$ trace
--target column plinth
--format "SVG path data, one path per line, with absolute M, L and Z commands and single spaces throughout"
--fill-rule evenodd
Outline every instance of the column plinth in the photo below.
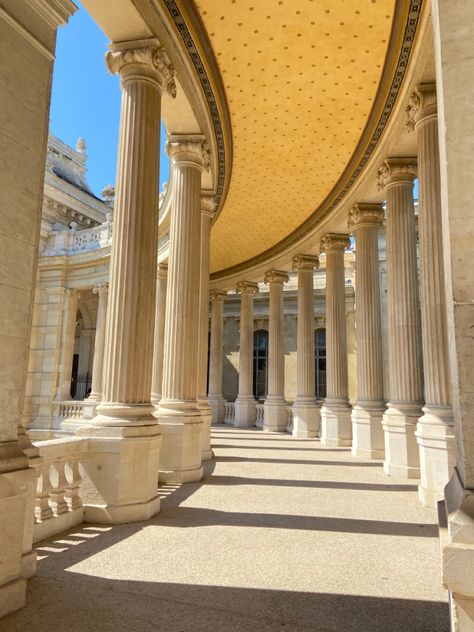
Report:
M 106 59 L 109 71 L 120 75 L 122 94 L 114 217 L 114 236 L 111 249 L 109 303 L 107 317 L 103 389 L 102 400 L 90 425 L 77 430 L 78 434 L 90 437 L 92 447 L 84 461 L 85 474 L 97 492 L 97 500 L 86 509 L 86 520 L 101 522 L 124 522 L 147 519 L 159 511 L 160 503 L 157 488 L 161 434 L 150 403 L 156 284 L 156 256 L 158 244 L 158 204 L 161 102 L 162 89 L 174 94 L 173 72 L 166 54 L 155 38 L 110 45 Z
M 235 403 L 235 415 L 234 426 L 239 427 L 250 427 L 255 426 L 256 416 L 256 403 L 253 393 L 253 295 L 258 292 L 258 284 L 251 282 L 240 282 L 236 289 L 241 295 L 240 342 L 239 359 L 239 391 Z
M 222 423 L 224 419 L 225 406 L 225 400 L 222 394 L 223 352 L 223 310 L 224 302 L 227 292 L 220 290 L 214 290 L 210 292 L 211 304 L 211 326 L 210 349 L 209 384 L 208 400 L 212 410 L 212 424 Z
M 273 270 L 266 273 L 265 278 L 265 283 L 269 284 L 269 338 L 268 361 L 268 392 L 264 404 L 264 414 L 263 431 L 286 432 L 288 421 L 288 405 L 284 396 L 284 373 L 283 290 L 284 283 L 288 282 L 289 278 L 285 272 Z
M 358 204 L 350 211 L 348 226 L 355 236 L 356 242 L 355 254 L 356 258 L 356 282 L 355 287 L 356 309 L 357 399 L 352 412 L 352 455 L 358 457 L 372 459 L 382 459 L 384 455 L 384 435 L 382 425 L 382 419 L 385 408 L 384 401 L 381 320 L 378 249 L 378 229 L 383 223 L 384 212 L 381 204 Z
M 318 257 L 307 255 L 299 255 L 293 258 L 293 270 L 298 271 L 298 310 L 297 333 L 297 394 L 293 407 L 293 436 L 299 438 L 317 438 L 320 427 L 320 409 L 315 398 L 315 361 L 314 338 L 314 300 L 313 277 L 314 269 L 319 267 L 319 261 Z
M 326 341 L 327 395 L 321 409 L 321 444 L 329 446 L 344 446 L 351 445 L 352 440 L 351 421 L 351 410 L 348 399 L 348 378 L 345 291 L 344 258 L 344 251 L 350 244 L 348 235 L 330 233 L 323 237 L 321 244 L 321 252 L 326 252 Z
M 199 319 L 199 297 L 201 254 L 201 178 L 203 166 L 203 136 L 176 137 L 169 138 L 168 147 L 171 162 L 173 189 L 171 213 L 170 250 L 168 265 L 168 293 L 166 307 L 163 378 L 163 389 L 157 415 L 163 435 L 163 442 L 160 467 L 160 480 L 167 482 L 178 482 L 182 483 L 200 480 L 202 476 L 202 416 L 197 403 Z
M 215 212 L 215 204 L 213 196 L 203 195 L 201 199 L 201 256 L 199 302 L 199 325 L 197 381 L 198 407 L 201 413 L 203 427 L 202 432 L 202 461 L 213 459 L 214 455 L 211 446 L 211 428 L 213 413 L 207 394 L 208 345 L 209 341 L 209 289 L 210 267 L 210 238 L 211 222 Z
M 433 506 L 444 497 L 444 489 L 452 475 L 456 459 L 451 394 L 444 271 L 438 129 L 436 89 L 435 84 L 421 84 L 411 96 L 408 112 L 408 129 L 415 128 L 418 136 L 418 168 L 419 190 L 418 220 L 420 248 L 420 292 L 425 401 L 422 415 L 418 421 L 416 434 L 420 455 L 420 475 L 419 498 L 425 506 Z
M 389 382 L 389 401 L 383 417 L 385 452 L 384 470 L 387 474 L 400 477 L 418 478 L 420 474 L 419 463 L 419 452 L 415 434 L 416 426 L 421 410 L 423 395 L 420 345 L 421 340 L 416 251 L 416 234 L 413 195 L 413 182 L 416 176 L 416 161 L 412 158 L 389 158 L 383 164 L 378 173 L 378 186 L 386 189 L 387 211 L 387 291 Z

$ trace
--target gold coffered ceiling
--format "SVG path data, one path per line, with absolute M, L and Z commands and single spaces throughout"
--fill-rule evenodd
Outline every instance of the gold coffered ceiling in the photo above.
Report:
M 228 99 L 233 135 L 233 159 L 231 183 L 224 207 L 212 231 L 211 252 L 213 272 L 240 264 L 277 244 L 310 216 L 334 186 L 356 147 L 374 101 L 385 60 L 394 12 L 395 0 L 218 0 L 195 0 L 216 57 Z

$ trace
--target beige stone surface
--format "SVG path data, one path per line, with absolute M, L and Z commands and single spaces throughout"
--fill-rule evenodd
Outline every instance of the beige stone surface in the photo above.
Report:
M 203 483 L 162 486 L 162 512 L 149 522 L 105 528 L 87 525 L 38 545 L 39 571 L 30 584 L 27 607 L 0 622 L 0 632 L 25 632 L 35 621 L 35 632 L 59 631 L 80 632 L 91 630 L 184 632 L 188 630 L 230 632 L 252 631 L 363 632 L 448 632 L 447 594 L 441 585 L 435 512 L 418 505 L 416 484 L 384 477 L 381 462 L 353 460 L 349 448 L 323 448 L 317 440 L 296 440 L 283 435 L 219 427 L 212 429 L 216 463 L 207 463 Z

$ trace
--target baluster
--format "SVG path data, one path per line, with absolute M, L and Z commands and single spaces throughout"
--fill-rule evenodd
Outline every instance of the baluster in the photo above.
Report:
M 50 464 L 43 462 L 41 465 L 35 468 L 37 476 L 35 510 L 35 522 L 43 522 L 53 517 L 53 512 L 49 503 L 51 487 L 50 474 Z
M 74 456 L 65 464 L 65 468 L 67 483 L 65 490 L 64 496 L 70 511 L 77 509 L 83 506 L 79 493 L 80 486 L 82 479 L 79 468 L 79 456 Z
M 50 501 L 53 512 L 55 516 L 65 513 L 69 510 L 68 505 L 65 499 L 65 488 L 68 484 L 65 474 L 65 462 L 62 460 L 52 463 L 51 474 L 52 491 L 50 493 Z

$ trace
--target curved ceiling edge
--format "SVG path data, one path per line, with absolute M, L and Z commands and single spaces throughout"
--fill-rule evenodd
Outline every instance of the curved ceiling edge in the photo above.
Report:
M 189 0 L 159 0 L 168 13 L 182 42 L 183 46 L 193 66 L 207 104 L 214 131 L 214 135 L 217 149 L 217 173 L 215 189 L 216 212 L 214 222 L 223 206 L 229 185 L 232 165 L 232 137 L 229 110 L 219 70 L 204 28 L 193 2 Z
M 395 104 L 408 67 L 422 13 L 427 4 L 427 0 L 407 0 L 397 3 L 389 47 L 385 61 L 382 81 L 366 125 L 359 142 L 343 173 L 331 191 L 322 203 L 307 220 L 283 240 L 255 257 L 237 265 L 213 273 L 210 278 L 216 281 L 239 273 L 256 266 L 271 258 L 282 254 L 308 235 L 335 210 L 358 179 L 366 166 L 386 127 Z

